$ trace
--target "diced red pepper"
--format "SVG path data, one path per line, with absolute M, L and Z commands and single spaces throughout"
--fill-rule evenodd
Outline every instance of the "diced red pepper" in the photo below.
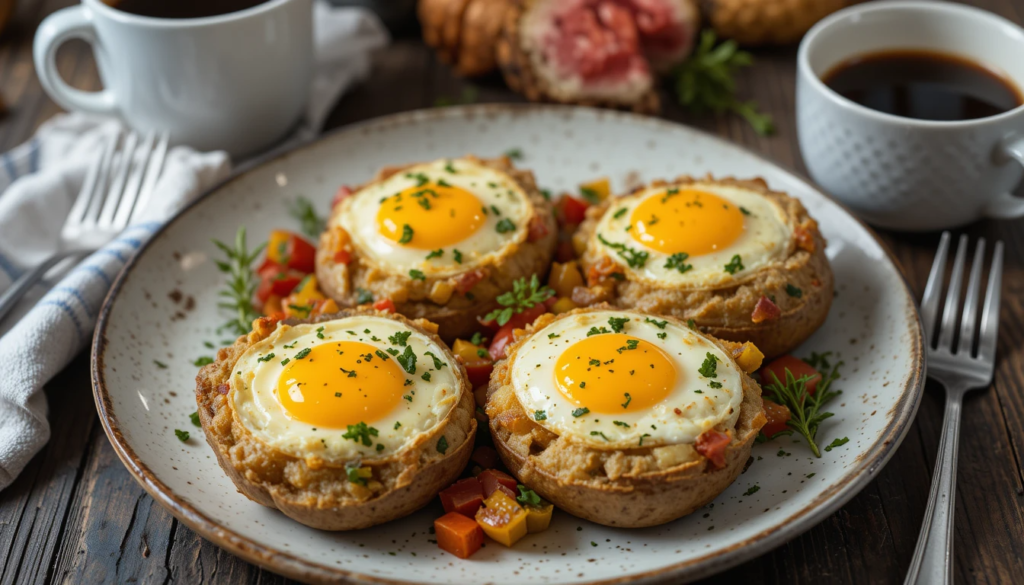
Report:
M 499 459 L 497 451 L 493 448 L 485 445 L 481 445 L 475 449 L 471 456 L 471 460 L 483 468 L 492 468 L 498 464 Z
M 467 272 L 459 276 L 455 285 L 456 291 L 462 294 L 466 294 L 468 292 L 485 277 L 485 273 L 481 270 L 472 270 L 474 271 Z
M 778 319 L 781 315 L 781 309 L 766 296 L 762 296 L 758 301 L 751 315 L 752 322 L 756 324 L 767 321 L 772 321 Z
M 452 512 L 435 520 L 434 524 L 436 540 L 440 548 L 462 559 L 467 558 L 480 549 L 483 543 L 483 531 L 476 521 L 459 513 Z
M 713 430 L 704 431 L 697 439 L 695 448 L 698 452 L 709 460 L 716 469 L 722 469 L 725 465 L 726 450 L 731 441 L 730 435 Z
M 766 398 L 762 400 L 767 421 L 760 431 L 769 438 L 776 434 L 789 428 L 787 424 L 791 417 L 791 412 L 786 406 L 780 405 Z
M 518 496 L 516 488 L 518 484 L 517 480 L 511 476 L 501 471 L 493 469 L 487 469 L 478 475 L 477 478 L 482 486 L 485 498 L 490 496 L 495 491 L 499 489 L 514 499 Z
M 296 270 L 306 274 L 312 273 L 315 269 L 315 256 L 316 250 L 314 246 L 296 234 L 283 230 L 273 230 L 270 235 L 267 246 L 267 259 L 281 266 Z
M 349 196 L 353 193 L 352 189 L 348 186 L 342 185 L 337 191 L 332 201 L 332 208 L 337 205 L 343 200 Z
M 497 361 L 505 359 L 507 348 L 514 340 L 514 331 L 515 327 L 511 321 L 500 328 L 494 336 L 488 351 L 492 360 Z
M 304 277 L 305 275 L 297 271 L 287 269 L 269 260 L 264 261 L 258 269 L 257 273 L 261 279 L 255 293 L 256 297 L 261 304 L 265 303 L 272 294 L 283 298 L 289 295 Z
M 352 261 L 352 256 L 350 251 L 346 249 L 342 249 L 334 253 L 333 259 L 334 263 L 339 264 L 348 264 Z
M 386 298 L 375 301 L 372 306 L 375 310 L 385 312 L 396 312 L 396 307 L 393 301 L 389 298 Z
M 794 235 L 797 247 L 811 253 L 815 252 L 816 245 L 812 234 L 807 230 L 801 227 L 794 229 Z
M 483 502 L 483 488 L 477 478 L 468 478 L 457 482 L 439 493 L 442 504 L 446 512 L 456 512 L 472 518 Z
M 769 385 L 775 382 L 776 377 L 781 384 L 786 384 L 786 369 L 790 372 L 796 380 L 804 376 L 810 376 L 805 384 L 805 388 L 809 395 L 813 395 L 819 382 L 822 378 L 821 374 L 813 367 L 800 359 L 788 354 L 779 357 L 761 368 L 760 373 L 762 385 Z
M 565 263 L 576 259 L 575 251 L 572 242 L 568 240 L 562 240 L 558 242 L 556 250 L 556 260 L 561 263 Z
M 528 231 L 528 242 L 534 242 L 539 241 L 548 235 L 549 229 L 546 222 L 539 215 L 534 215 L 529 222 Z
M 558 221 L 562 225 L 577 225 L 583 222 L 587 210 L 590 205 L 586 202 L 567 194 L 558 201 L 556 208 L 556 213 Z
M 479 386 L 488 383 L 491 374 L 493 370 L 493 362 L 488 359 L 470 363 L 471 364 L 464 364 L 466 369 L 469 380 L 473 386 Z

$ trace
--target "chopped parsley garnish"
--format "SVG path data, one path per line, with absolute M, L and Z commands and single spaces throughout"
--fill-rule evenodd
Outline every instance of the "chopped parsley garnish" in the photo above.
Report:
M 528 282 L 525 277 L 513 281 L 513 291 L 508 291 L 498 296 L 496 300 L 503 308 L 493 310 L 484 317 L 485 321 L 495 320 L 499 326 L 503 326 L 515 315 L 542 303 L 555 294 L 554 290 L 547 286 L 542 286 L 534 273 Z
M 421 378 L 425 381 L 430 381 L 431 379 L 431 374 L 429 371 L 425 371 L 422 375 Z
M 446 163 L 445 167 L 445 171 L 452 174 L 457 174 L 457 172 L 452 162 L 450 161 Z
M 376 446 L 376 450 L 379 452 L 384 450 L 385 448 L 386 447 L 382 444 L 379 444 L 379 442 Z
M 660 329 L 665 329 L 667 324 L 667 320 L 659 321 L 647 317 L 645 319 L 645 323 L 649 323 L 654 325 Z
M 356 288 L 357 296 L 357 304 L 365 304 L 373 302 L 374 298 L 372 293 L 370 291 L 360 288 Z
M 355 370 L 347 370 L 343 368 L 339 368 L 339 370 L 347 375 L 347 377 L 352 378 L 357 377 L 357 375 Z
M 402 234 L 398 242 L 401 244 L 406 244 L 410 242 L 413 238 L 414 233 L 412 227 L 405 223 L 402 228 Z
M 649 257 L 649 253 L 645 251 L 638 251 L 621 243 L 610 242 L 604 238 L 601 234 L 597 234 L 599 241 L 606 246 L 616 251 L 617 255 L 625 260 L 630 268 L 643 268 Z
M 275 357 L 275 353 L 272 352 L 264 356 L 257 359 L 258 362 L 268 362 Z
M 200 418 L 197 410 L 196 412 L 194 412 L 189 415 L 191 423 L 195 426 L 198 427 L 202 426 L 201 425 Z
M 586 200 L 591 204 L 596 204 L 600 202 L 600 197 L 597 191 L 591 188 L 581 186 L 579 190 L 582 197 Z
M 501 216 L 501 213 L 499 208 L 495 205 L 490 205 L 490 210 L 497 216 Z
M 393 348 L 386 348 L 386 352 L 393 356 L 397 356 L 400 352 L 397 350 Z
M 631 426 L 627 423 L 622 421 L 613 421 L 613 425 L 614 424 L 621 427 L 628 428 Z
M 311 313 L 312 309 L 312 305 L 301 305 L 289 304 L 288 307 L 294 311 L 302 313 L 305 318 Z
M 316 333 L 317 338 L 320 339 L 325 339 L 325 337 L 323 334 L 325 327 L 321 326 L 321 327 L 317 328 Z
M 618 318 L 614 317 L 610 317 L 608 321 L 612 331 L 617 333 L 622 331 L 630 319 L 624 317 Z
M 432 351 L 427 351 L 423 353 L 432 358 L 433 364 L 435 370 L 439 370 L 446 365 L 442 360 L 437 357 Z
M 731 259 L 729 263 L 724 266 L 724 271 L 730 274 L 735 274 L 739 271 L 744 269 L 741 259 L 740 255 L 736 254 Z
M 587 337 L 594 335 L 601 334 L 610 333 L 608 329 L 604 327 L 599 327 L 593 326 L 587 333 Z
M 744 207 L 740 206 L 739 209 L 743 214 L 748 216 L 752 215 L 752 213 Z
M 610 441 L 606 435 L 602 432 L 598 431 L 591 431 L 590 434 L 592 436 L 600 436 L 606 441 Z
M 549 339 L 552 339 L 560 337 L 560 335 L 559 334 L 551 333 L 547 335 Z
M 759 485 L 755 484 L 748 489 L 741 495 L 746 496 L 750 496 L 757 492 L 760 488 Z
M 422 207 L 426 210 L 431 210 L 431 205 L 429 199 L 425 197 L 417 198 L 416 202 Z
M 207 365 L 213 363 L 213 358 L 207 356 L 203 356 L 196 359 L 193 363 L 193 365 L 199 367 Z
M 435 258 L 442 257 L 444 252 L 443 248 L 439 248 L 439 249 L 429 252 L 425 259 L 429 260 Z
M 688 258 L 688 254 L 684 252 L 671 254 L 663 267 L 670 270 L 675 269 L 680 273 L 684 273 L 694 268 L 693 265 L 685 262 Z
M 522 160 L 524 156 L 522 150 L 518 148 L 512 148 L 505 152 L 505 156 L 513 160 Z
M 626 346 L 621 347 L 616 350 L 619 354 L 623 353 L 625 351 L 631 350 L 635 350 L 638 348 L 639 340 L 635 339 L 630 339 L 626 341 Z
M 495 228 L 498 233 L 506 233 L 515 231 L 516 228 L 514 223 L 508 218 L 504 218 L 496 224 Z
M 694 389 L 694 393 L 701 394 L 703 394 L 703 391 L 699 389 L 695 390 Z
M 663 340 L 667 338 L 667 332 L 663 332 L 665 331 L 657 333 L 657 336 L 658 338 Z
M 844 445 L 849 442 L 848 436 L 841 438 L 837 438 L 832 441 L 829 445 L 825 447 L 825 451 L 830 452 L 834 448 Z
M 477 352 L 477 356 L 483 358 L 485 358 L 489 356 L 489 354 L 487 350 L 478 347 Z
M 581 381 L 579 384 L 579 386 L 581 389 L 585 389 L 586 385 L 586 383 L 585 381 Z
M 397 420 L 393 428 L 396 430 L 400 428 L 401 427 L 401 423 L 398 421 Z
M 571 415 L 575 418 L 578 418 L 589 413 L 589 409 L 585 407 L 581 407 L 583 408 L 578 408 L 572 411 Z
M 382 350 L 378 349 L 373 352 L 383 361 L 387 361 L 389 358 L 388 354 L 384 353 Z
M 542 410 L 538 410 L 534 412 L 534 416 L 536 421 L 543 421 L 547 419 L 547 416 L 546 411 Z
M 426 280 L 425 275 L 422 271 L 415 269 L 410 269 L 409 274 L 410 278 L 414 280 Z
M 409 402 L 413 402 L 413 398 L 409 395 L 403 395 L 403 398 Z M 406 381 L 411 383 L 411 380 L 408 380 Z
M 650 436 L 651 435 L 647 433 L 643 433 L 639 439 L 639 446 L 642 446 L 643 444 L 643 439 Z
M 421 187 L 425 185 L 430 181 L 426 174 L 421 172 L 419 173 L 406 173 L 405 177 L 414 179 L 417 183 L 416 186 Z
M 629 404 L 630 404 L 632 399 L 630 394 L 628 393 L 624 393 L 626 400 L 621 406 L 625 409 L 627 409 Z
M 187 442 L 190 436 L 188 431 L 183 431 L 175 428 L 174 432 L 176 437 L 182 442 Z
M 282 366 L 286 365 L 291 361 L 290 358 L 285 358 L 285 359 L 280 362 L 280 363 Z
M 445 436 L 441 436 L 436 444 L 436 448 L 439 453 L 445 454 L 449 446 Z
M 463 256 L 461 252 L 457 249 L 453 249 L 453 257 L 456 263 L 461 264 Z
M 302 359 L 308 356 L 311 352 L 311 348 L 305 348 L 301 350 L 294 356 L 294 359 Z
M 521 504 L 537 507 L 542 506 L 542 499 L 532 490 L 523 485 L 519 484 L 517 488 L 521 494 L 515 498 Z
M 367 483 L 367 478 L 363 476 L 366 473 L 361 471 L 362 468 L 355 466 L 346 466 L 347 479 L 352 483 L 365 486 Z
M 709 378 L 717 378 L 717 368 L 718 358 L 710 352 L 706 352 L 706 357 L 698 371 L 700 375 Z
M 389 342 L 394 345 L 402 346 L 406 346 L 408 340 L 412 333 L 411 331 L 400 331 L 388 337 Z
M 594 359 L 590 359 L 588 363 L 590 364 L 588 365 L 594 366 L 596 367 L 601 365 L 601 364 L 600 360 Z
M 347 430 L 342 436 L 342 438 L 352 440 L 358 443 L 361 442 L 365 446 L 372 446 L 373 442 L 371 438 L 378 436 L 379 432 L 376 428 L 367 426 L 365 422 L 360 422 L 355 425 L 347 425 Z
M 785 289 L 786 293 L 791 297 L 798 298 L 802 298 L 802 290 L 794 285 L 787 283 Z
M 615 212 L 613 215 L 614 220 L 615 219 L 619 219 L 627 213 L 628 209 L 629 208 L 623 207 Z
M 168 365 L 164 363 L 157 360 L 153 360 L 154 363 L 158 368 L 163 369 L 167 369 Z
M 710 381 L 709 384 L 710 388 L 714 389 L 718 389 L 722 388 L 722 384 L 720 382 L 714 381 Z
M 477 346 L 482 345 L 487 339 L 478 331 L 474 332 L 470 339 L 470 344 Z
M 323 232 L 326 226 L 326 220 L 318 215 L 314 207 L 307 198 L 299 196 L 288 209 L 290 215 L 300 222 L 302 232 L 307 236 L 311 238 L 318 238 L 321 232 Z
M 691 330 L 695 330 L 697 329 L 695 321 L 691 318 L 686 321 L 687 325 Z
M 416 374 L 416 366 L 417 358 L 412 349 L 411 346 L 406 346 L 405 352 L 395 358 L 398 362 L 408 374 Z

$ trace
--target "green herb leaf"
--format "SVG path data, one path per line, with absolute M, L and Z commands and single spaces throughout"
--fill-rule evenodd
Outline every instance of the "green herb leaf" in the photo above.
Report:
M 614 317 L 610 317 L 608 321 L 612 331 L 617 333 L 622 331 L 630 319 L 624 317 L 618 318 Z
M 389 342 L 393 345 L 406 346 L 408 340 L 412 333 L 412 331 L 400 331 L 388 337 Z
M 600 436 L 606 441 L 610 441 L 606 435 L 602 432 L 596 431 L 591 431 L 590 434 L 592 436 Z
M 837 438 L 832 441 L 829 445 L 825 447 L 825 451 L 830 452 L 834 448 L 844 445 L 849 442 L 848 436 L 841 438 Z
M 353 440 L 358 443 L 360 442 L 365 446 L 372 446 L 373 442 L 371 438 L 378 436 L 379 431 L 373 427 L 369 427 L 365 422 L 360 422 L 355 425 L 347 425 L 347 429 L 341 438 Z
M 439 248 L 439 249 L 429 252 L 425 259 L 429 260 L 435 258 L 442 257 L 444 252 L 443 248 Z
M 205 366 L 214 362 L 213 357 L 202 356 L 193 361 L 193 365 L 197 367 Z
M 744 269 L 741 259 L 740 255 L 737 254 L 732 257 L 729 263 L 724 266 L 724 270 L 728 273 L 733 275 L 740 271 Z
M 757 492 L 760 488 L 759 485 L 755 484 L 754 485 L 747 489 L 742 495 L 744 496 L 748 496 L 752 495 Z
M 617 255 L 625 260 L 630 268 L 643 268 L 650 255 L 647 251 L 638 251 L 621 243 L 611 242 L 605 239 L 601 234 L 597 234 L 598 239 L 602 244 L 616 251 Z
M 527 505 L 535 507 L 540 507 L 542 504 L 542 499 L 533 491 L 521 484 L 517 485 L 520 495 L 515 498 L 521 504 Z
M 289 206 L 289 214 L 294 218 L 299 221 L 303 234 L 311 238 L 319 238 L 320 234 L 326 229 L 326 220 L 318 215 L 314 207 L 310 201 L 304 197 L 300 196 Z
M 519 148 L 513 148 L 505 151 L 505 156 L 513 160 L 522 160 L 524 157 L 522 150 Z
M 689 257 L 687 253 L 683 252 L 679 252 L 671 255 L 667 260 L 664 266 L 665 269 L 672 270 L 676 270 L 680 273 L 684 273 L 694 268 L 693 265 L 685 262 Z
M 201 423 L 200 418 L 198 414 L 198 410 L 194 412 L 189 415 L 191 423 L 196 427 L 200 427 Z
M 445 454 L 449 446 L 447 440 L 445 436 L 441 436 L 436 444 L 436 448 L 439 453 Z
M 578 408 L 572 411 L 571 415 L 575 418 L 578 418 L 589 413 L 589 409 L 585 407 L 581 407 L 583 408 Z
M 547 416 L 546 411 L 542 410 L 537 410 L 534 414 L 536 422 L 537 421 L 543 421 L 547 419 Z
M 402 234 L 398 242 L 401 244 L 405 244 L 409 243 L 413 239 L 414 233 L 412 228 L 407 224 L 403 224 L 402 230 Z
M 709 352 L 706 352 L 706 357 L 698 371 L 700 375 L 709 378 L 717 378 L 717 368 L 718 358 L 713 354 Z
M 396 359 L 406 372 L 411 375 L 416 373 L 416 366 L 417 358 L 412 349 L 411 346 L 406 346 L 404 353 L 396 357 Z
M 176 429 L 174 431 L 176 437 L 182 442 L 188 442 L 190 435 L 188 431 L 184 431 Z
M 436 356 L 433 352 L 429 351 L 425 351 L 424 354 L 432 358 L 433 364 L 435 370 L 439 370 L 447 365 L 446 363 Z
M 159 368 L 162 369 L 167 369 L 167 364 L 157 360 L 153 360 L 154 364 Z
M 374 302 L 374 296 L 370 291 L 360 288 L 356 288 L 357 296 L 357 304 L 366 304 Z
M 230 310 L 233 314 L 233 318 L 217 329 L 231 331 L 240 336 L 250 332 L 252 322 L 261 316 L 252 303 L 258 279 L 251 267 L 266 245 L 257 246 L 253 251 L 248 250 L 246 242 L 246 231 L 243 226 L 237 230 L 233 248 L 216 239 L 212 241 L 223 254 L 226 260 L 216 262 L 219 269 L 227 275 L 228 279 L 224 289 L 218 293 L 223 300 L 217 305 L 223 309 Z
M 630 424 L 627 423 L 622 421 L 613 421 L 613 423 L 617 426 L 623 427 L 626 428 L 630 428 Z
M 311 352 L 311 348 L 305 348 L 296 353 L 295 357 L 294 355 L 294 359 L 302 359 L 308 356 Z
M 794 285 L 787 283 L 785 287 L 786 293 L 791 297 L 798 298 L 802 298 L 802 290 Z
M 806 439 L 813 454 L 820 458 L 821 454 L 815 440 L 819 424 L 834 414 L 821 409 L 826 403 L 841 393 L 831 389 L 832 383 L 840 377 L 838 371 L 843 363 L 839 361 L 818 383 L 814 394 L 807 393 L 806 384 L 811 376 L 801 376 L 798 380 L 787 368 L 785 372 L 785 382 L 781 381 L 772 371 L 770 383 L 762 385 L 766 397 L 788 408 L 792 414 L 787 426 L 799 433 Z
M 498 233 L 506 233 L 515 231 L 516 227 L 514 223 L 508 218 L 504 218 L 495 225 L 496 229 Z
M 533 274 L 529 281 L 524 277 L 513 282 L 513 289 L 498 296 L 496 300 L 504 308 L 493 310 L 484 317 L 484 321 L 495 320 L 499 326 L 505 325 L 514 314 L 518 314 L 543 302 L 555 294 L 554 290 L 547 286 L 542 286 L 536 274 Z
M 425 281 L 425 275 L 422 271 L 415 269 L 409 269 L 409 275 L 412 280 L 420 280 Z
M 626 400 L 621 406 L 625 409 L 627 409 L 629 404 L 630 404 L 632 399 L 630 394 L 628 393 L 624 393 L 624 398 L 625 396 Z

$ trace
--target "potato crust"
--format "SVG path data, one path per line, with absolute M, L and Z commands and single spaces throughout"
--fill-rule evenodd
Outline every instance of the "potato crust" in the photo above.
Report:
M 486 407 L 491 433 L 502 461 L 520 481 L 560 508 L 582 518 L 604 525 L 620 527 L 647 527 L 665 523 L 691 513 L 712 500 L 732 483 L 747 463 L 753 442 L 765 421 L 760 386 L 746 373 L 742 374 L 743 396 L 735 428 L 715 428 L 733 437 L 727 449 L 725 467 L 717 469 L 690 444 L 603 450 L 575 442 L 569 437 L 562 437 L 537 424 L 523 409 L 514 392 L 511 370 L 517 351 L 529 337 L 555 320 L 590 311 L 608 309 L 602 306 L 576 310 L 559 316 L 543 315 L 519 334 L 508 350 L 509 357 L 497 365 L 490 380 Z M 713 339 L 729 356 L 738 345 Z
M 359 290 L 369 291 L 375 299 L 392 299 L 398 312 L 412 319 L 426 319 L 438 325 L 440 337 L 449 343 L 460 337 L 468 337 L 480 327 L 476 318 L 495 308 L 497 296 L 512 288 L 512 283 L 519 278 L 547 274 L 557 241 L 557 231 L 550 202 L 543 196 L 537 186 L 532 172 L 514 167 L 507 156 L 486 160 L 467 155 L 466 159 L 505 173 L 515 181 L 526 193 L 533 208 L 532 222 L 538 222 L 547 233 L 531 242 L 529 237 L 516 244 L 509 244 L 501 254 L 483 264 L 451 276 L 428 275 L 425 280 L 414 280 L 407 274 L 396 274 L 362 253 L 356 246 L 351 246 L 351 260 L 348 264 L 336 262 L 334 252 L 339 246 L 338 228 L 329 227 L 320 237 L 316 260 L 316 273 L 322 290 L 342 307 L 358 306 Z M 471 296 L 455 292 L 444 302 L 436 302 L 430 298 L 436 287 L 452 290 L 458 286 L 460 279 L 475 271 L 481 278 L 471 289 Z M 380 181 L 413 165 L 383 168 L 373 182 Z M 341 206 L 335 206 L 329 226 L 334 225 Z
M 276 508 L 299 523 L 323 530 L 349 530 L 365 528 L 410 514 L 428 503 L 438 492 L 457 478 L 464 468 L 472 452 L 477 425 L 474 415 L 474 400 L 464 369 L 435 335 L 420 322 L 410 321 L 403 316 L 363 309 L 343 311 L 309 320 L 287 320 L 288 325 L 324 321 L 357 315 L 373 315 L 398 320 L 437 341 L 444 351 L 446 360 L 454 368 L 458 368 L 462 394 L 461 400 L 429 435 L 420 435 L 415 443 L 388 457 L 362 460 L 362 465 L 372 468 L 373 476 L 366 486 L 350 482 L 344 466 L 333 466 L 316 457 L 298 458 L 287 455 L 259 441 L 237 420 L 230 399 L 230 377 L 237 360 L 249 347 L 270 335 L 278 325 L 264 318 L 254 322 L 254 330 L 218 352 L 216 361 L 200 369 L 197 377 L 196 399 L 202 427 L 220 465 L 242 494 L 264 506 Z M 443 435 L 450 447 L 445 454 L 437 452 L 436 445 Z
M 608 301 L 617 307 L 670 316 L 684 320 L 693 319 L 701 331 L 726 340 L 754 343 L 769 359 L 789 352 L 805 340 L 825 322 L 835 291 L 833 274 L 825 253 L 826 241 L 800 201 L 783 193 L 769 190 L 763 179 L 739 180 L 732 178 L 704 179 L 682 176 L 670 182 L 656 181 L 639 189 L 670 185 L 684 185 L 709 182 L 755 190 L 779 204 L 788 218 L 793 231 L 786 258 L 763 267 L 727 286 L 714 288 L 684 289 L 636 278 L 627 272 L 625 279 L 616 283 L 605 297 L 595 296 L 594 300 Z M 587 246 L 580 263 L 586 270 L 608 255 L 607 249 L 594 243 L 593 235 L 602 216 L 612 204 L 610 200 L 589 210 L 574 239 L 581 247 Z M 751 315 L 762 296 L 770 297 L 782 312 L 777 319 L 754 323 Z M 787 291 L 787 285 L 800 289 L 801 297 L 791 296 Z M 800 234 L 808 238 L 801 246 Z

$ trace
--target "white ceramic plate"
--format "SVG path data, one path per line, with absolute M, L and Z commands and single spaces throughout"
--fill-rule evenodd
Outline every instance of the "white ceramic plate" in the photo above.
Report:
M 123 461 L 149 493 L 195 531 L 234 553 L 277 572 L 308 581 L 570 583 L 682 580 L 707 575 L 776 547 L 827 517 L 868 483 L 899 445 L 919 405 L 924 379 L 921 330 L 909 290 L 890 257 L 868 229 L 802 179 L 738 147 L 680 125 L 624 113 L 552 106 L 476 106 L 404 113 L 345 128 L 318 141 L 258 165 L 223 184 L 178 215 L 144 247 L 119 276 L 101 312 L 93 350 L 93 372 L 96 400 L 105 430 Z M 521 148 L 524 166 L 534 170 L 540 184 L 553 191 L 574 190 L 581 181 L 609 175 L 616 190 L 636 181 L 690 174 L 765 178 L 771 187 L 798 196 L 821 225 L 836 278 L 838 294 L 826 324 L 796 354 L 833 351 L 846 363 L 837 386 L 844 392 L 829 409 L 836 413 L 819 430 L 821 444 L 846 436 L 850 442 L 816 459 L 803 442 L 787 438 L 755 446 L 752 466 L 708 507 L 676 522 L 654 528 L 631 530 L 600 527 L 558 511 L 549 531 L 525 538 L 510 550 L 493 543 L 465 562 L 437 549 L 428 530 L 441 507 L 435 504 L 409 517 L 367 530 L 347 533 L 319 532 L 242 497 L 218 466 L 200 430 L 190 424 L 188 414 L 195 411 L 193 359 L 213 353 L 202 342 L 220 342 L 214 328 L 226 318 L 216 310 L 216 294 L 224 280 L 211 261 L 218 254 L 209 239 L 231 240 L 238 226 L 245 225 L 254 242 L 276 227 L 297 228 L 285 205 L 301 194 L 326 209 L 338 185 L 365 182 L 381 166 L 470 153 L 490 156 Z M 193 438 L 184 444 L 174 437 L 174 429 L 190 430 Z

